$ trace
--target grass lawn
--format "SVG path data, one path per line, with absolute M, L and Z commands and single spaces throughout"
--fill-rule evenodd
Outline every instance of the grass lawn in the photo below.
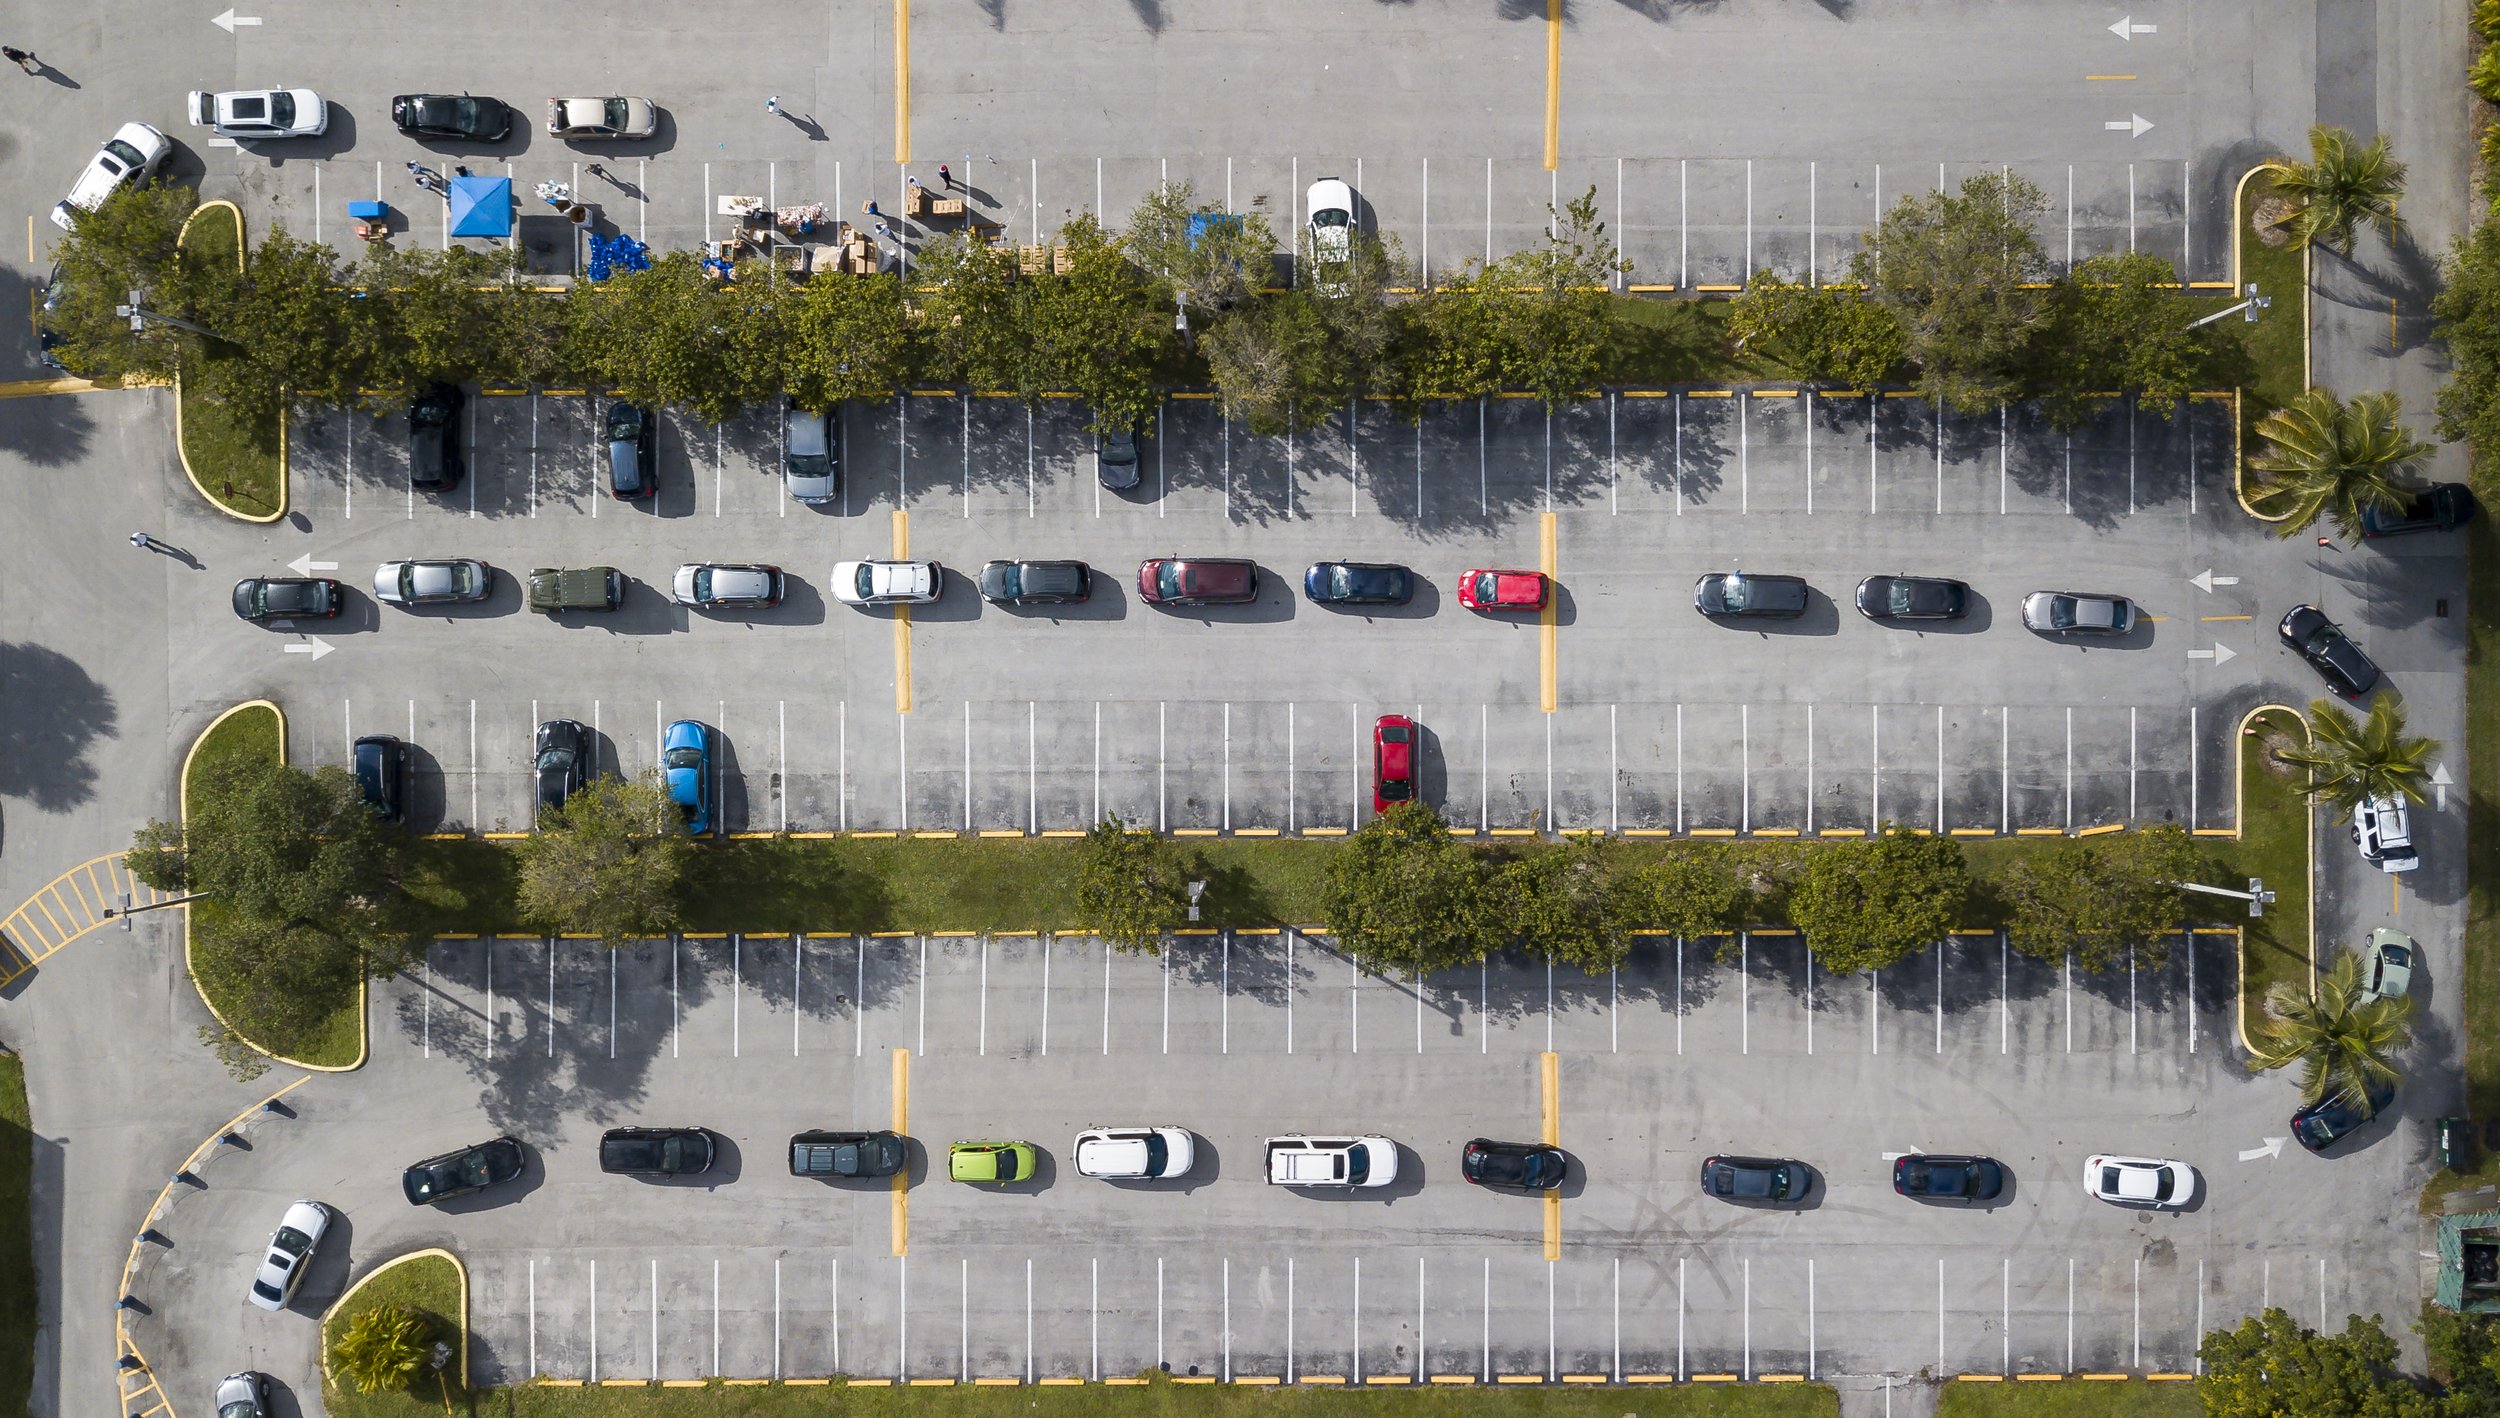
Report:
M 1504 1389 L 1247 1387 L 1173 1384 L 1159 1380 L 1135 1387 L 890 1388 L 747 1386 L 696 1389 L 529 1387 L 496 1390 L 477 1396 L 477 1418 L 694 1418 L 777 1418 L 783 1414 L 838 1412 L 858 1418 L 1225 1418 L 1530 1418 L 1831 1418 L 1839 1412 L 1836 1392 L 1820 1385 L 1687 1385 L 1669 1389 L 1512 1388 Z
M 348 1306 L 325 1318 L 321 1342 L 327 1356 L 352 1315 L 383 1304 L 404 1303 L 435 1319 L 438 1336 L 457 1345 L 463 1287 L 457 1267 L 440 1256 L 418 1258 L 392 1268 L 354 1293 Z M 430 1418 L 443 1412 L 445 1395 L 435 1379 L 421 1376 L 413 1389 L 366 1395 L 343 1381 L 325 1386 L 324 1403 L 332 1418 Z M 455 1372 L 460 1362 L 456 1354 L 446 1374 L 454 1407 L 465 1412 L 471 1407 Z
M 2200 1418 L 2204 1410 L 2192 1382 L 2087 1382 L 2070 1379 L 2055 1383 L 1948 1384 L 1943 1387 L 1937 1409 L 1938 1418 L 2124 1418 Z
M 344 1067 L 354 1063 L 361 1049 L 362 1022 L 358 994 L 351 988 L 334 1006 L 320 1029 L 301 1034 L 272 1027 L 241 1009 L 229 984 L 230 964 L 220 946 L 227 913 L 214 901 L 196 901 L 189 906 L 191 974 L 202 995 L 238 1034 L 263 1051 L 311 1064 Z M 243 757 L 278 757 L 280 752 L 280 720 L 273 710 L 258 708 L 232 715 L 209 732 L 190 761 L 193 775 L 202 775 L 219 761 Z
M 281 509 L 284 494 L 280 428 L 276 420 L 256 424 L 234 417 L 228 404 L 184 393 L 179 414 L 184 457 L 204 492 L 224 509 L 248 517 L 267 517 Z M 229 206 L 201 210 L 185 232 L 182 245 L 211 261 L 239 261 L 244 239 L 239 215 Z M 208 341 L 202 358 L 213 361 L 223 357 L 218 342 Z
M 24 1083 L 24 1065 L 17 1055 L 0 1050 L 0 1413 L 28 1412 L 37 1324 L 36 1279 L 32 1255 L 31 1176 L 32 1167 L 31 1118 Z
M 2268 246 L 2257 233 L 2251 216 L 2259 204 L 2274 192 L 2270 173 L 2250 177 L 2241 195 L 2238 223 L 2239 281 L 2256 284 L 2261 294 L 2275 302 L 2253 325 L 2239 324 L 2249 365 L 2240 414 L 2244 454 L 2253 453 L 2259 445 L 2253 430 L 2262 417 L 2306 391 L 2306 333 L 2309 315 L 2306 254 L 2297 245 Z M 2239 472 L 2243 494 L 2250 488 L 2244 463 Z
M 2258 876 L 2277 897 L 2261 918 L 2248 922 L 2243 941 L 2243 1025 L 2251 1030 L 2264 1018 L 2263 1000 L 2268 987 L 2277 980 L 2294 980 L 2306 988 L 2311 968 L 2308 829 L 2311 809 L 2297 788 L 2302 773 L 2271 766 L 2262 747 L 2268 734 L 2288 734 L 2297 742 L 2306 737 L 2298 716 L 2276 710 L 2250 721 L 2259 736 L 2241 740 L 2242 836 L 2223 854 L 2236 876 Z

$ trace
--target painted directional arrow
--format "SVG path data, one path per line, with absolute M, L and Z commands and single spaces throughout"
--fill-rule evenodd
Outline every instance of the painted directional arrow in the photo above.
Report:
M 327 642 L 317 637 L 308 637 L 306 643 L 288 644 L 284 648 L 286 654 L 309 654 L 315 662 L 335 649 Z
M 335 571 L 338 566 L 337 562 L 313 560 L 308 552 L 287 565 L 299 576 L 309 575 L 315 571 Z
M 2139 138 L 2156 125 L 2138 113 L 2131 115 L 2130 119 L 2105 121 L 2104 128 L 2109 131 L 2129 131 L 2132 137 Z
M 2443 762 L 2435 765 L 2431 778 L 2435 793 L 2435 804 L 2438 810 L 2445 811 L 2446 791 L 2455 783 Z
M 2231 586 L 2239 583 L 2240 577 L 2217 575 L 2209 569 L 2189 579 L 2191 584 L 2210 594 L 2216 586 Z
M 263 20 L 257 17 L 239 16 L 230 9 L 215 17 L 210 21 L 231 34 L 237 26 L 260 26 Z
M 2186 657 L 2193 660 L 2212 660 L 2217 668 L 2236 657 L 2236 652 L 2231 651 L 2228 647 L 2217 643 L 2212 648 L 2204 650 L 2189 650 Z
M 1920 1154 L 1924 1149 L 1915 1147 L 1908 1151 L 1897 1152 L 1893 1151 L 1884 1151 L 1879 1154 L 1882 1160 L 1888 1164 L 1898 1161 L 1901 1157 Z
M 2124 17 L 2106 28 L 2123 40 L 2131 40 L 2133 34 L 2149 34 L 2157 32 L 2157 25 L 2134 23 L 2130 17 Z
M 2242 1162 L 2261 1159 L 2271 1159 L 2279 1157 L 2287 1138 L 2279 1136 L 2265 1138 L 2263 1144 L 2256 1148 L 2240 1150 L 2237 1158 Z

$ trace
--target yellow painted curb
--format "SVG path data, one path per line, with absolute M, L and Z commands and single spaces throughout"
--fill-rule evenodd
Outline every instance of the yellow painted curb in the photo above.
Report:
M 443 1248 L 427 1248 L 398 1256 L 381 1264 L 354 1282 L 325 1309 L 319 1320 L 319 1332 L 325 1336 L 331 1320 L 342 1312 L 357 1293 L 376 1278 L 401 1265 L 429 1258 L 440 1258 L 450 1263 L 459 1279 L 460 1297 L 458 1317 L 458 1385 L 465 1392 L 469 1387 L 469 1279 L 464 1265 L 456 1254 Z M 327 1343 L 317 1339 L 324 1392 L 336 1385 L 330 1369 Z
M 314 1073 L 345 1073 L 361 1068 L 369 1056 L 369 1030 L 367 1022 L 368 981 L 360 974 L 357 989 L 358 1049 L 355 1059 L 347 1065 L 315 1065 L 274 1053 L 238 1031 L 200 988 L 191 968 L 191 910 L 186 904 L 182 909 L 185 976 L 192 978 L 195 994 L 227 1033 L 272 1061 Z M 271 701 L 257 698 L 228 708 L 201 731 L 185 754 L 178 778 L 180 813 L 188 829 L 188 774 L 201 744 L 226 720 L 253 709 L 266 709 L 278 719 L 279 761 L 286 762 L 286 721 L 283 711 Z
M 2287 171 L 2282 163 L 2270 161 L 2251 166 L 2235 184 L 2233 200 L 2232 291 L 2237 294 L 2245 291 L 2245 278 L 2241 260 L 2242 229 L 2248 224 L 2243 204 L 2247 183 L 2263 171 Z M 2244 421 L 2240 393 L 2234 390 L 2234 434 L 2233 487 L 2235 499 L 2247 514 L 2260 522 L 2279 523 L 2289 519 L 2290 513 L 2270 515 L 2257 511 L 2248 498 L 2244 449 L 2241 444 Z M 2303 389 L 2311 388 L 2311 288 L 2313 284 L 2313 250 L 2305 245 L 2302 250 L 2302 285 L 2300 304 Z
M 243 513 L 209 492 L 190 465 L 183 445 L 181 415 L 182 407 L 182 387 L 178 372 L 173 384 L 175 395 L 175 439 L 177 454 L 187 479 L 203 499 L 222 512 L 248 523 L 267 524 L 279 521 L 288 512 L 290 483 L 287 420 L 282 409 L 279 419 L 279 478 L 277 507 L 265 516 Z M 178 248 L 194 222 L 204 213 L 219 209 L 233 213 L 237 229 L 238 270 L 242 270 L 248 245 L 243 215 L 234 203 L 220 199 L 203 203 L 187 216 L 177 234 Z

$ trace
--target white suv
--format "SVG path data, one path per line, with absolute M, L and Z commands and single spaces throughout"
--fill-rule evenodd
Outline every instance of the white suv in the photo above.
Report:
M 93 210 L 121 187 L 145 181 L 161 167 L 172 150 L 165 133 L 141 121 L 126 122 L 89 161 L 75 181 L 66 199 L 53 207 L 49 218 L 62 230 L 69 230 L 77 214 Z
M 1320 1188 L 1385 1186 L 1395 1180 L 1397 1173 L 1397 1147 L 1390 1139 L 1376 1136 L 1344 1137 L 1294 1136 L 1269 1137 L 1265 1150 L 1266 1179 L 1270 1185 Z
M 1185 1129 L 1162 1127 L 1094 1127 L 1077 1135 L 1074 1148 L 1075 1168 L 1080 1175 L 1106 1179 L 1157 1180 L 1184 1177 L 1194 1166 L 1194 1139 Z
M 2384 796 L 2365 801 L 2355 812 L 2351 833 L 2362 857 L 2390 874 L 2414 870 L 2420 863 L 2411 839 L 2409 813 L 2401 796 Z

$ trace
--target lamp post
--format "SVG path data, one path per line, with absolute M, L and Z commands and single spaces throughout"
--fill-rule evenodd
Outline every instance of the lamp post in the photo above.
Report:
M 120 907 L 106 906 L 101 913 L 102 918 L 109 920 L 119 917 L 126 933 L 132 930 L 129 918 L 139 913 L 170 908 L 203 898 L 209 893 L 192 893 L 146 905 L 132 906 L 127 892 L 119 894 Z
M 2246 891 L 2182 881 L 2170 883 L 2180 889 L 2246 901 L 2248 905 L 2248 915 L 2252 918 L 2262 917 L 2265 905 L 2275 900 L 2277 894 L 2264 887 L 2262 878 L 2250 877 Z
M 132 332 L 137 333 L 144 331 L 145 322 L 152 320 L 196 333 L 208 338 L 222 340 L 226 338 L 197 324 L 144 309 L 139 303 L 142 295 L 141 291 L 133 290 L 128 293 L 127 303 L 114 307 L 114 313 L 127 319 Z

